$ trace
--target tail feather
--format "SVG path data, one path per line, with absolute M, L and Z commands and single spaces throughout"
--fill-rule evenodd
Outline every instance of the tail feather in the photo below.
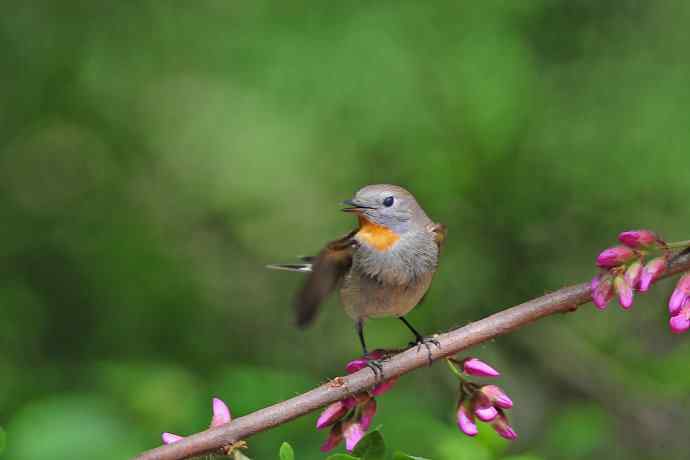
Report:
M 289 271 L 296 272 L 306 272 L 304 273 L 312 272 L 312 263 L 304 263 L 302 264 L 272 264 L 265 266 L 270 269 Z

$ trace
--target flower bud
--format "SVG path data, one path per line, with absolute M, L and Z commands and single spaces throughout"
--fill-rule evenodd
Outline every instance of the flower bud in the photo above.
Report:
M 667 261 L 665 256 L 660 256 L 651 260 L 644 266 L 640 277 L 639 288 L 639 292 L 646 292 L 654 281 L 667 269 Z
M 612 268 L 628 262 L 637 257 L 637 253 L 632 249 L 626 246 L 617 246 L 608 248 L 601 252 L 597 258 L 597 266 L 604 268 Z
M 683 306 L 680 310 L 676 315 L 671 317 L 669 321 L 669 325 L 672 332 L 677 334 L 686 332 L 690 327 L 690 300 L 687 300 Z
M 463 372 L 469 375 L 483 377 L 496 377 L 500 375 L 500 373 L 486 363 L 476 358 L 467 358 L 462 362 Z
M 500 411 L 497 416 L 492 423 L 493 429 L 502 437 L 509 440 L 513 440 L 517 439 L 517 434 L 514 430 L 510 425 L 507 418 L 504 413 Z
M 627 231 L 620 233 L 618 238 L 620 242 L 631 248 L 642 248 L 654 245 L 660 240 L 656 234 L 650 230 L 643 229 L 641 230 L 637 230 Z
M 460 404 L 458 408 L 457 415 L 457 422 L 460 429 L 464 433 L 469 436 L 475 436 L 478 432 L 476 424 L 474 421 L 474 417 L 468 410 L 466 404 Z
M 614 278 L 614 286 L 615 290 L 619 297 L 619 302 L 622 308 L 627 309 L 631 307 L 633 302 L 633 294 L 632 287 L 626 282 L 624 276 L 619 275 Z
M 632 288 L 634 289 L 638 287 L 642 271 L 643 266 L 641 260 L 636 260 L 628 267 L 624 275 L 626 283 Z
M 590 285 L 592 294 L 591 293 L 592 299 L 597 308 L 604 309 L 610 301 L 614 295 L 613 280 L 610 274 L 606 273 L 597 275 L 593 278 Z
M 679 280 L 670 298 L 668 305 L 671 316 L 677 315 L 682 307 L 690 297 L 690 272 L 686 272 Z
M 507 409 L 511 408 L 513 404 L 512 400 L 508 396 L 501 388 L 495 385 L 483 385 L 479 391 L 484 394 L 488 398 L 491 403 L 500 408 Z
M 213 414 L 210 426 L 215 427 L 231 422 L 231 416 L 230 411 L 227 405 L 221 399 L 217 398 L 212 398 L 212 410 Z

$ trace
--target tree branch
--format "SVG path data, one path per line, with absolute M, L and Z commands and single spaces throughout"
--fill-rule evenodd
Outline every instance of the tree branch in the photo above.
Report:
M 190 435 L 177 442 L 144 452 L 135 458 L 139 460 L 176 460 L 206 453 L 282 424 L 358 392 L 368 389 L 376 383 L 374 374 L 367 368 L 341 378 L 337 384 L 329 382 L 298 396 L 235 419 L 231 423 Z M 432 348 L 433 360 L 441 359 L 529 324 L 541 318 L 557 313 L 564 313 L 576 310 L 578 306 L 591 301 L 589 282 L 565 288 L 499 312 L 488 317 L 435 337 L 441 345 L 440 349 Z M 398 376 L 428 365 L 427 351 L 419 352 L 414 347 L 391 358 L 383 363 L 383 371 L 387 378 Z M 668 269 L 662 278 L 690 269 L 690 253 L 685 251 L 670 262 Z

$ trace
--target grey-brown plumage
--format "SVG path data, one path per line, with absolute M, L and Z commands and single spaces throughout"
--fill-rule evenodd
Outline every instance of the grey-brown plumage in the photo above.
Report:
M 313 320 L 321 303 L 336 289 L 340 288 L 340 297 L 348 315 L 356 321 L 363 347 L 366 353 L 362 331 L 363 322 L 369 318 L 392 316 L 400 317 L 413 332 L 418 341 L 423 339 L 402 316 L 416 306 L 428 290 L 437 267 L 441 245 L 446 236 L 445 226 L 432 222 L 411 194 L 400 186 L 381 184 L 368 186 L 359 190 L 353 199 L 344 202 L 350 206 L 343 210 L 358 215 L 359 227 L 343 237 L 328 244 L 311 263 L 301 264 L 274 265 L 270 268 L 309 272 L 307 280 L 295 299 L 298 325 L 305 326 Z

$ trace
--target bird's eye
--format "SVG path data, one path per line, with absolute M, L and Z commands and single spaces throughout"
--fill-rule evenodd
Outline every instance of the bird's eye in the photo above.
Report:
M 387 196 L 383 201 L 384 206 L 389 207 L 393 205 L 394 201 L 394 197 L 392 196 Z

